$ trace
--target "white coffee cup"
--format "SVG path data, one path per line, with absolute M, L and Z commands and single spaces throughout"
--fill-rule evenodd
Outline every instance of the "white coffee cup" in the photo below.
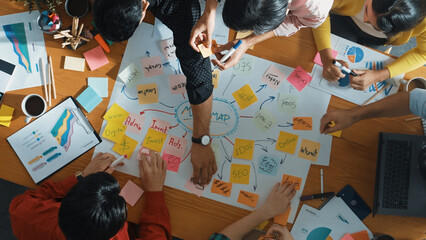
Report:
M 46 102 L 43 97 L 37 94 L 31 94 L 26 96 L 23 100 L 21 104 L 21 108 L 24 114 L 27 116 L 25 120 L 26 123 L 29 123 L 32 118 L 36 118 L 44 114 L 46 110 L 47 106 Z
M 415 77 L 417 78 L 410 79 L 409 81 L 405 81 L 405 79 L 402 83 L 404 84 L 404 91 L 406 91 L 408 92 L 416 88 L 426 89 L 426 80 L 424 78 L 420 77 Z

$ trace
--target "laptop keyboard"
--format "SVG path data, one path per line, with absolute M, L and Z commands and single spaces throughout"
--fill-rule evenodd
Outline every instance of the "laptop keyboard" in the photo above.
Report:
M 401 209 L 408 209 L 408 199 L 410 175 L 411 158 L 412 142 L 407 141 L 393 140 L 387 140 L 386 160 L 385 161 L 384 187 L 382 203 L 382 208 Z

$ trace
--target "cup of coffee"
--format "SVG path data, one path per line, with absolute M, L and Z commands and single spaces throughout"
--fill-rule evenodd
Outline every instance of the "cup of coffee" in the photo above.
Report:
M 29 123 L 32 118 L 35 118 L 40 116 L 45 113 L 47 106 L 46 101 L 40 95 L 36 94 L 30 94 L 25 97 L 22 102 L 21 106 L 23 113 L 27 116 L 25 120 L 26 123 Z
M 404 90 L 408 92 L 416 88 L 426 89 L 426 81 L 425 79 L 420 77 L 415 77 L 417 78 L 414 78 L 405 83 Z

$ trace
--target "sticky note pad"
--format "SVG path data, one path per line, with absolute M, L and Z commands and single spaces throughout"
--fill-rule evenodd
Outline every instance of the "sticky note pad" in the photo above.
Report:
M 249 184 L 250 178 L 250 165 L 234 164 L 231 165 L 230 176 L 230 181 L 231 183 L 244 184 Z
M 356 233 L 352 233 L 351 235 L 354 240 L 368 240 L 370 239 L 368 235 L 368 233 L 365 229 L 364 231 L 361 231 Z
M 290 75 L 287 79 L 299 92 L 301 91 L 309 84 L 312 79 L 312 78 L 302 67 L 298 66 Z
M 149 128 L 151 128 L 155 130 L 159 131 L 163 133 L 167 133 L 167 132 L 170 128 L 170 123 L 161 119 L 153 117 L 150 126 L 149 124 Z
M 141 59 L 142 68 L 144 73 L 145 78 L 146 77 L 150 77 L 159 75 L 163 74 L 163 67 L 161 62 L 161 58 L 160 56 L 156 56 L 154 57 L 150 57 Z
M 291 185 L 291 184 L 295 184 L 295 190 L 300 190 L 302 182 L 302 178 L 290 175 L 284 174 L 282 178 L 281 185 L 285 185 L 283 184 L 288 183 Z
M 116 103 L 114 103 L 109 109 L 103 117 L 103 119 L 107 120 L 108 122 L 112 121 L 117 122 L 121 124 L 124 122 L 129 115 L 130 114 Z
M 298 137 L 297 135 L 281 131 L 280 131 L 278 139 L 276 145 L 276 150 L 282 151 L 287 153 L 294 154 L 295 152 L 296 146 L 297 148 Z
M 279 224 L 283 226 L 285 226 L 287 223 L 289 215 L 291 211 L 291 207 L 289 207 L 286 212 L 280 215 L 274 217 L 274 223 Z
M 258 161 L 259 165 L 258 166 L 258 172 L 261 174 L 272 176 L 274 176 L 277 174 L 277 170 L 280 163 L 281 165 L 281 159 L 274 156 L 266 155 L 264 155 L 260 157 Z
M 252 119 L 252 121 L 256 127 L 260 130 L 264 132 L 268 131 L 271 127 L 275 126 L 276 122 L 275 118 L 268 110 L 264 109 L 259 109 Z
M 127 127 L 119 123 L 115 122 L 108 122 L 106 126 L 102 135 L 105 138 L 112 141 L 117 143 L 121 141 L 126 131 L 126 129 Z
M 254 149 L 254 145 L 255 141 L 251 140 L 237 138 L 236 137 L 234 146 L 233 157 L 236 158 L 243 159 L 252 160 L 253 156 Z
M 228 197 L 231 195 L 232 189 L 232 183 L 225 182 L 217 179 L 214 179 L 212 183 L 211 192 L 217 194 L 222 195 Z
M 212 43 L 212 48 L 208 48 L 203 44 L 201 44 L 197 45 L 198 49 L 199 49 L 201 54 L 202 54 L 203 58 L 206 58 L 212 55 L 213 53 L 212 49 L 214 45 L 213 40 Z
M 158 101 L 158 91 L 157 84 L 153 83 L 152 84 L 148 84 L 138 85 L 137 88 L 138 94 L 139 104 L 144 104 L 157 103 Z
M 237 202 L 251 207 L 254 208 L 256 207 L 258 200 L 258 194 L 253 193 L 241 190 L 240 191 Z
M 185 152 L 187 144 L 188 141 L 186 139 L 171 135 L 169 135 L 168 139 L 167 139 L 164 151 L 166 153 L 173 154 L 171 155 L 177 156 L 182 158 Z
M 312 130 L 312 117 L 293 117 L 293 130 Z
M 118 76 L 123 83 L 130 85 L 132 85 L 136 83 L 141 79 L 142 75 L 141 71 L 138 68 L 135 64 L 131 63 L 121 72 L 118 75 Z
M 8 127 L 10 126 L 10 122 L 11 122 L 13 116 L 14 108 L 11 107 L 3 104 L 0 108 L 0 125 L 2 125 Z
M 72 70 L 77 71 L 84 72 L 85 66 L 85 59 L 83 58 L 79 58 L 75 57 L 65 56 L 64 67 L 64 69 L 68 70 Z
M 212 74 L 212 85 L 213 83 L 215 90 L 218 86 L 219 82 L 220 70 L 217 69 L 213 71 Z
M 354 238 L 348 233 L 347 233 L 339 240 L 354 240 Z
M 176 48 L 174 44 L 173 38 L 171 38 L 164 40 L 160 41 L 160 46 L 162 51 L 164 55 L 167 60 L 172 60 L 177 58 L 176 53 Z
M 131 132 L 136 134 L 140 134 L 145 118 L 145 117 L 135 113 L 130 113 L 127 117 L 123 124 L 126 126 L 127 126 L 127 132 Z
M 278 99 L 278 104 L 277 104 L 279 112 L 285 113 L 291 115 L 295 114 L 297 109 L 298 103 L 298 97 L 294 95 L 282 93 L 280 93 Z
M 161 152 L 163 146 L 167 136 L 167 134 L 157 131 L 151 128 L 149 128 L 145 137 L 143 144 L 143 146 L 157 152 Z
M 261 80 L 274 90 L 278 89 L 279 85 L 285 80 L 285 74 L 273 65 L 271 65 L 267 70 L 263 76 Z
M 171 94 L 182 94 L 186 93 L 186 76 L 183 74 L 180 74 L 176 75 L 170 75 L 169 79 L 169 83 L 170 89 Z
M 323 66 L 319 52 L 318 51 L 314 59 L 314 63 L 319 64 L 317 65 Z M 332 54 L 333 58 L 337 58 L 336 57 L 338 53 L 338 52 L 332 49 Z
M 267 220 L 257 226 L 256 228 L 255 226 L 255 229 L 260 230 L 268 231 L 266 230 L 268 229 L 265 230 L 265 227 L 268 225 L 269 221 L 270 220 Z
M 165 152 L 164 152 L 162 157 L 167 163 L 167 170 L 173 171 L 174 172 L 178 172 L 181 161 L 181 157 L 176 156 L 169 154 Z
M 303 139 L 301 143 L 301 144 L 298 156 L 300 158 L 306 159 L 312 161 L 316 162 L 319 154 L 321 144 L 317 142 L 308 140 L 307 139 Z
M 93 71 L 100 67 L 101 67 L 109 63 L 109 62 L 101 46 L 98 46 L 84 53 L 83 54 L 89 66 L 91 71 Z
M 335 132 L 329 133 L 328 134 L 328 135 L 332 135 L 333 136 L 338 137 L 340 138 L 342 134 L 342 130 L 340 130 Z M 334 121 L 332 121 L 327 125 L 330 127 L 332 127 L 336 125 Z
M 203 194 L 204 190 L 205 187 L 198 184 L 194 184 L 193 179 L 193 177 L 190 177 L 186 183 L 185 183 L 184 187 L 199 197 Z
M 96 93 L 96 92 L 92 87 L 88 86 L 76 99 L 83 107 L 89 114 L 103 99 Z
M 89 77 L 88 80 L 88 85 L 94 89 L 100 97 L 108 97 L 108 78 L 98 77 Z
M 258 99 L 248 83 L 244 86 L 232 94 L 235 100 L 241 109 L 242 110 L 246 108 L 254 103 L 258 101 Z
M 121 140 L 114 145 L 112 149 L 115 152 L 121 155 L 127 155 L 129 159 L 133 153 L 134 150 L 138 144 L 139 143 L 135 140 L 125 135 L 124 135 Z
M 134 206 L 137 201 L 139 200 L 143 193 L 144 192 L 140 187 L 130 180 L 128 180 L 128 181 L 125 185 L 121 190 L 119 195 L 122 196 L 129 205 Z

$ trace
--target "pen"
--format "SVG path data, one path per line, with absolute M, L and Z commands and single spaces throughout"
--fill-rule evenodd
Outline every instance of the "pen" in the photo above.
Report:
M 327 198 L 335 195 L 335 193 L 333 192 L 327 192 L 325 193 L 319 194 L 315 194 L 311 195 L 301 196 L 300 199 L 302 201 L 310 200 L 318 198 L 325 198 L 323 197 Z
M 123 155 L 123 156 L 112 162 L 109 167 L 113 168 L 114 167 L 124 160 L 126 157 L 127 159 L 127 155 Z
M 240 39 L 228 52 L 224 55 L 220 61 L 222 63 L 229 59 L 230 56 L 231 58 L 231 56 L 241 44 L 242 42 Z M 212 71 L 216 70 L 219 67 L 215 66 Z
M 335 60 L 334 59 L 332 63 L 336 66 L 341 70 L 348 74 L 349 74 L 353 76 L 359 76 L 354 72 L 352 72 L 354 71 L 344 66 L 339 62 Z
M 323 181 L 323 170 L 321 167 L 320 171 L 320 175 L 321 187 L 321 194 L 325 193 L 324 192 Z M 322 196 L 321 198 L 322 202 L 324 199 Z

